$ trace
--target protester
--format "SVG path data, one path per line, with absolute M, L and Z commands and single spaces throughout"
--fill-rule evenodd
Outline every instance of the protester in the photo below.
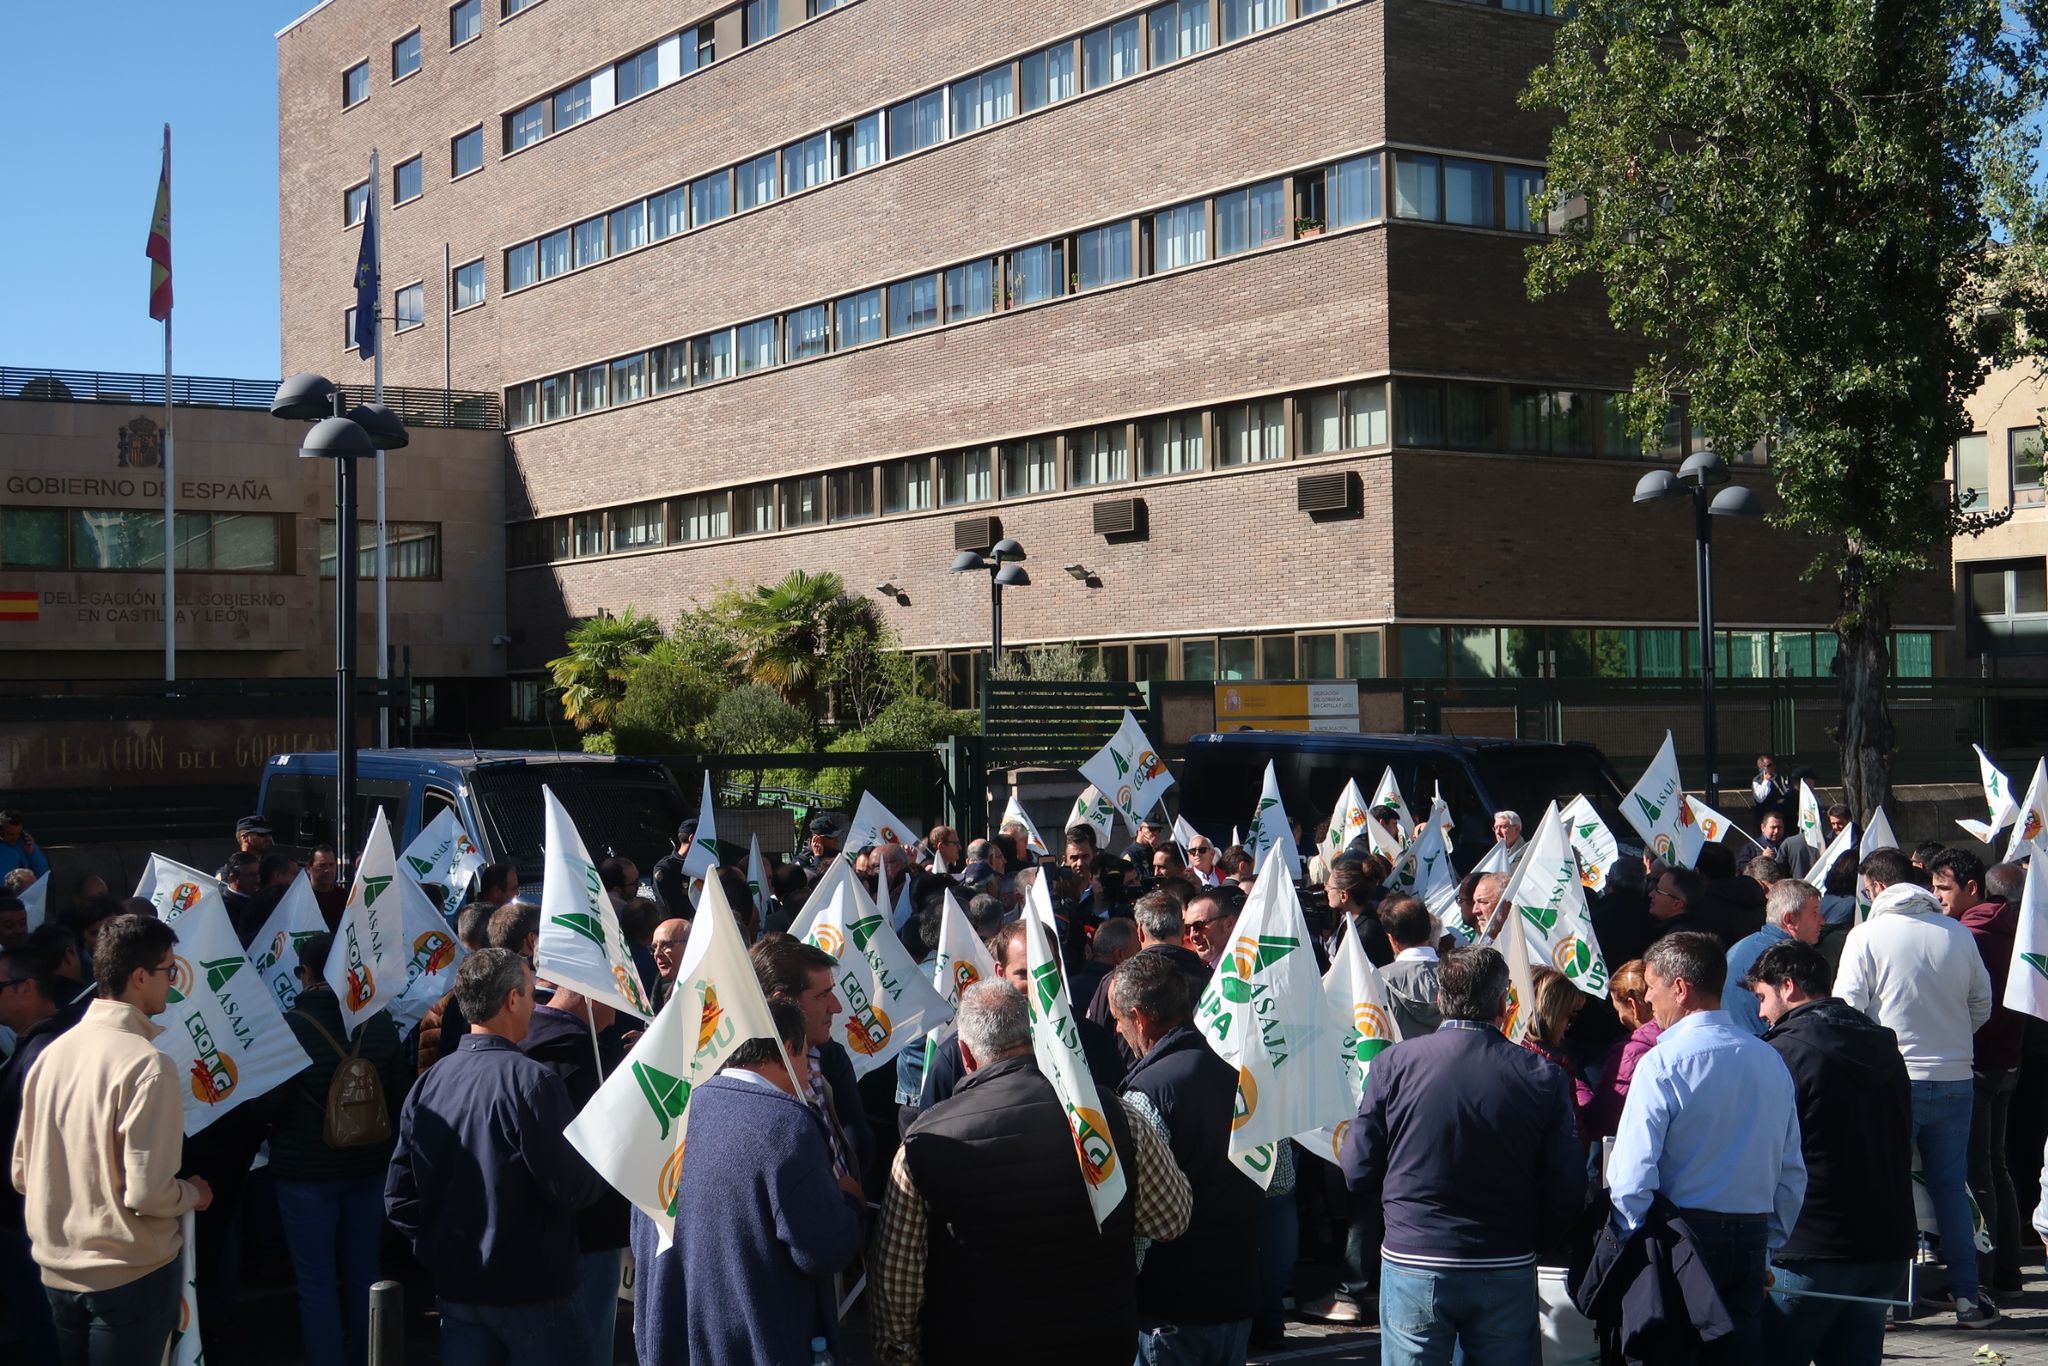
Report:
M 1152 893 L 1133 906 L 1133 916 L 1117 916 L 1104 921 L 1089 940 L 1086 960 L 1072 975 L 1070 984 L 1076 1004 L 1086 1004 L 1089 1017 L 1106 1026 L 1106 1005 L 1102 1015 L 1096 1014 L 1094 1003 L 1102 994 L 1103 985 L 1116 965 L 1140 950 L 1144 943 L 1141 926 L 1135 916 L 1139 908 L 1156 897 L 1159 903 L 1171 903 L 1170 916 L 1176 936 L 1180 928 L 1180 905 L 1164 894 Z
M 1825 817 L 1826 835 L 1831 839 L 1850 827 L 1853 819 L 1851 809 L 1844 803 L 1837 802 L 1827 806 L 1824 813 Z
M 88 1003 L 69 1004 L 73 993 L 61 986 L 43 958 L 30 949 L 20 948 L 0 953 L 0 1025 L 13 1032 L 15 1049 L 0 1065 L 0 1150 L 11 1154 L 20 1125 L 24 1084 L 29 1070 L 45 1050 L 82 1017 Z M 31 1366 L 55 1366 L 59 1353 L 51 1307 L 31 1253 L 21 1197 L 9 1183 L 0 1202 L 0 1343 L 13 1341 Z
M 1756 760 L 1757 768 L 1749 786 L 1752 806 L 1759 814 L 1760 821 L 1777 814 L 1782 825 L 1782 811 L 1792 796 L 1789 782 L 1777 772 L 1775 759 L 1767 754 L 1759 754 Z
M 1522 817 L 1516 812 L 1509 809 L 1493 812 L 1491 830 L 1497 845 L 1502 846 L 1504 851 L 1511 860 L 1519 856 L 1524 842 Z
M 674 991 L 676 975 L 692 928 L 692 921 L 681 917 L 671 916 L 655 926 L 649 945 L 659 977 L 652 993 L 652 1003 L 658 1011 Z
M 814 883 L 824 872 L 839 851 L 841 838 L 839 824 L 830 815 L 819 815 L 811 820 L 806 828 L 808 837 L 805 846 L 793 855 L 793 862 L 804 870 Z
M 1741 983 L 1757 959 L 1771 947 L 1795 939 L 1810 946 L 1818 943 L 1823 929 L 1819 890 L 1800 880 L 1786 880 L 1775 884 L 1767 895 L 1765 907 L 1766 923 L 1757 931 L 1739 940 L 1727 953 L 1727 987 L 1723 996 L 1723 1007 L 1735 1026 L 1761 1038 L 1769 1026 L 1759 1015 L 1757 996 Z
M 1546 965 L 1531 968 L 1535 992 L 1530 1027 L 1522 1042 L 1524 1048 L 1552 1064 L 1569 1079 L 1573 1087 L 1575 1117 L 1581 1137 L 1585 1138 L 1585 1113 L 1593 1098 L 1592 1088 L 1574 1069 L 1564 1053 L 1564 1038 L 1574 1019 L 1589 999 L 1561 972 Z
M 1761 884 L 1739 871 L 1733 850 L 1725 844 L 1710 842 L 1700 848 L 1693 869 L 1704 881 L 1700 899 L 1701 912 L 1711 929 L 1725 944 L 1732 945 L 1759 930 L 1766 922 L 1765 891 Z
M 338 881 L 339 865 L 334 847 L 321 844 L 312 850 L 306 868 L 309 882 L 317 905 L 329 931 L 336 930 L 347 903 L 347 889 Z
M 1653 942 L 1675 932 L 1704 932 L 1721 939 L 1715 925 L 1707 915 L 1704 898 L 1705 888 L 1703 879 L 1694 870 L 1681 867 L 1664 868 L 1651 880 L 1648 907 L 1649 914 L 1656 923 L 1652 935 Z M 1724 950 L 1731 941 L 1721 940 Z
M 517 900 L 520 882 L 517 863 L 504 861 L 484 865 L 475 875 L 476 903 L 492 910 Z
M 809 1103 L 825 1124 L 835 1168 L 840 1176 L 865 1177 L 875 1153 L 875 1136 L 859 1096 L 852 1062 L 843 1046 L 832 1038 L 832 1019 L 845 1009 L 836 995 L 837 961 L 823 950 L 784 935 L 764 937 L 749 950 L 759 983 L 771 1005 L 780 999 L 796 1006 L 805 1018 L 807 1059 L 802 1080 Z
M 0 894 L 0 950 L 14 951 L 25 947 L 29 933 L 27 910 L 23 902 L 15 896 Z
M 562 1135 L 575 1115 L 565 1085 L 552 1070 L 519 1052 L 534 1010 L 532 969 L 519 955 L 489 947 L 465 958 L 457 971 L 456 999 L 469 1026 L 455 1054 L 423 1075 L 406 1100 L 384 1188 L 386 1215 L 433 1279 L 440 1316 L 442 1361 L 450 1366 L 495 1362 L 577 1362 L 590 1357 L 589 1332 L 573 1298 L 577 1277 L 574 1214 L 599 1198 L 606 1186 Z
M 1182 910 L 1185 945 L 1213 971 L 1227 948 L 1243 905 L 1242 895 L 1233 887 L 1219 887 L 1198 892 Z
M 1817 852 L 1811 848 L 1800 834 L 1788 832 L 1787 818 L 1780 810 L 1768 810 L 1759 819 L 1760 844 L 1763 853 L 1779 860 L 1786 866 L 1788 876 L 1803 877 L 1812 864 Z
M 1375 888 L 1369 882 L 1363 865 L 1356 860 L 1344 859 L 1332 866 L 1324 885 L 1326 899 L 1339 931 L 1331 940 L 1333 951 L 1341 933 L 1358 933 L 1368 960 L 1376 967 L 1385 967 L 1394 960 L 1395 949 L 1375 912 Z
M 1139 899 L 1133 906 L 1133 923 L 1138 939 L 1133 951 L 1161 955 L 1188 978 L 1190 998 L 1197 997 L 1210 979 L 1212 967 L 1185 946 L 1184 908 L 1169 895 L 1155 892 Z M 1112 1028 L 1114 1018 L 1108 998 L 1108 974 L 1104 974 L 1085 998 L 1085 1017 L 1106 1029 Z M 1096 942 L 1124 921 L 1112 919 L 1097 931 Z M 1131 956 L 1125 953 L 1117 962 Z
M 1437 1003 L 1440 959 L 1434 944 L 1434 922 L 1425 904 L 1417 897 L 1396 895 L 1381 902 L 1376 916 L 1395 952 L 1392 962 L 1380 969 L 1381 980 L 1387 989 L 1399 1037 L 1404 1040 L 1433 1033 L 1443 1019 Z
M 451 992 L 422 1018 L 418 1040 L 418 1070 L 423 1075 L 433 1064 L 454 1054 L 470 1030 L 460 991 Z M 531 903 L 514 901 L 495 908 L 486 922 L 485 939 L 488 947 L 509 951 L 531 963 L 537 947 L 540 918 L 539 908 Z
M 259 814 L 239 818 L 235 830 L 238 851 L 255 855 L 259 860 L 272 851 L 274 842 L 272 828 L 267 818 Z
M 183 1128 L 182 1079 L 151 1041 L 162 1029 L 149 1021 L 167 1009 L 177 966 L 174 932 L 158 920 L 124 915 L 103 931 L 96 969 L 97 994 L 81 1023 L 48 1045 L 24 1081 L 20 1124 L 12 1147 L 11 1182 L 24 1199 L 24 1223 L 47 1296 L 64 1366 L 103 1366 L 160 1361 L 176 1325 L 181 1286 L 181 1216 L 209 1205 L 213 1195 L 205 1180 L 176 1177 Z
M 1509 880 L 1506 873 L 1491 872 L 1478 875 L 1472 885 L 1472 903 L 1468 922 L 1474 929 L 1482 942 L 1491 945 L 1501 933 L 1511 907 L 1503 899 Z
M 18 869 L 27 869 L 36 879 L 49 874 L 48 858 L 39 847 L 33 835 L 25 830 L 21 813 L 12 809 L 0 811 L 0 878 L 9 875 Z
M 1628 1033 L 1610 1047 L 1593 1088 L 1593 1097 L 1583 1116 L 1583 1135 L 1590 1140 L 1612 1138 L 1617 1131 L 1635 1071 L 1643 1055 L 1654 1046 L 1663 1029 L 1648 1002 L 1644 962 L 1638 958 L 1617 966 L 1609 980 L 1609 996 L 1620 1024 Z

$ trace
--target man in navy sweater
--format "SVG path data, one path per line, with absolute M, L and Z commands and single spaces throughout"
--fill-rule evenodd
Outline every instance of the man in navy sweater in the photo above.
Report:
M 588 1327 L 572 1300 L 578 1273 L 575 1214 L 598 1199 L 606 1185 L 563 1137 L 574 1113 L 564 1082 L 552 1069 L 520 1051 L 534 1010 L 532 970 L 519 954 L 493 948 L 476 951 L 457 970 L 456 1001 L 470 1025 L 458 1048 L 421 1078 L 406 1100 L 385 1187 L 386 1215 L 433 1277 L 442 1321 L 442 1361 L 447 1366 L 500 1363 L 522 1366 L 586 1360 L 591 1352 Z
M 1540 1245 L 1566 1231 L 1579 1209 L 1585 1182 L 1585 1151 L 1579 1142 L 1568 1074 L 1503 1038 L 1510 970 L 1499 952 L 1482 947 L 1448 952 L 1439 965 L 1439 1001 L 1444 1019 L 1437 1032 L 1402 1043 L 1373 1060 L 1357 1119 L 1348 1130 L 1340 1156 L 1347 1183 L 1368 1208 L 1384 1206 L 1380 1308 L 1383 1366 L 1448 1366 L 1458 1348 L 1468 1366 L 1525 1366 L 1540 1356 L 1536 1255 Z

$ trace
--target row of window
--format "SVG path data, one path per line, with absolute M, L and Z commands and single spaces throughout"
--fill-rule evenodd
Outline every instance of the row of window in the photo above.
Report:
M 164 516 L 161 510 L 20 508 L 0 508 L 0 568 L 34 570 L 162 571 L 165 551 Z M 281 525 L 288 520 L 276 514 L 244 512 L 178 512 L 174 529 L 176 569 L 184 571 L 275 574 L 283 565 Z
M 2048 487 L 2044 487 L 2044 445 L 2041 427 L 2007 428 L 2005 462 L 2007 505 L 2017 508 L 2048 505 Z M 1962 510 L 1981 512 L 1991 510 L 1993 504 L 1988 433 L 1972 433 L 1957 439 L 1953 454 L 1953 478 L 1958 504 Z
M 397 333 L 424 326 L 424 281 L 414 281 L 394 289 L 392 319 Z M 455 267 L 450 272 L 450 288 L 453 306 L 457 311 L 484 302 L 483 263 L 479 260 Z M 350 352 L 357 348 L 356 333 L 357 307 L 351 306 L 343 311 L 343 349 Z
M 452 136 L 449 143 L 449 176 L 452 181 L 481 169 L 483 157 L 483 133 L 480 125 Z M 397 162 L 392 169 L 392 203 L 395 208 L 422 196 L 424 181 L 424 153 Z M 344 227 L 360 226 L 366 216 L 372 187 L 367 179 L 344 189 Z
M 482 0 L 459 0 L 448 9 L 448 50 L 460 47 L 481 35 L 483 16 Z M 395 83 L 419 71 L 423 62 L 422 30 L 417 27 L 392 43 L 390 50 L 391 81 Z M 347 68 L 342 74 L 342 108 L 350 108 L 367 99 L 370 92 L 370 61 L 364 60 Z M 538 0 L 501 0 L 503 17 L 508 17 Z
M 441 578 L 441 524 L 386 521 L 386 578 L 393 580 L 433 580 Z M 376 525 L 374 521 L 357 522 L 357 578 L 374 580 L 377 572 Z M 319 573 L 323 579 L 335 578 L 337 552 L 334 520 L 322 520 L 318 527 Z

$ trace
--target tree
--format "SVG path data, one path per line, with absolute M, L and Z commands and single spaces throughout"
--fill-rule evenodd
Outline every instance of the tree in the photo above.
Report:
M 994 675 L 1001 680 L 1031 679 L 1041 682 L 1101 682 L 1104 676 L 1099 657 L 1083 653 L 1073 642 L 1060 642 L 1006 652 Z
M 695 748 L 701 741 L 704 725 L 733 684 L 723 668 L 710 668 L 680 640 L 674 636 L 659 643 L 634 666 L 611 719 L 617 750 L 624 753 L 666 753 Z
M 547 664 L 562 698 L 564 714 L 581 732 L 608 726 L 619 700 L 624 696 L 634 666 L 663 639 L 661 627 L 652 617 L 640 616 L 630 605 L 619 618 L 603 614 L 578 623 L 566 636 L 567 653 Z
M 723 694 L 703 727 L 707 745 L 719 752 L 737 754 L 764 754 L 791 750 L 805 741 L 810 729 L 810 718 L 784 700 L 773 688 L 753 683 Z
M 870 603 L 850 596 L 838 574 L 792 570 L 778 583 L 759 585 L 750 592 L 726 595 L 723 602 L 740 643 L 732 659 L 752 681 L 774 688 L 786 701 L 815 717 L 831 679 L 827 665 L 829 647 L 838 635 L 854 630 L 873 634 L 878 626 Z
M 1530 292 L 1539 298 L 1591 273 L 1605 285 L 1612 322 L 1649 340 L 1625 409 L 1647 444 L 1683 395 L 1695 427 L 1712 433 L 1725 452 L 1767 441 L 1782 503 L 1775 524 L 1825 540 L 1813 570 L 1836 576 L 1841 772 L 1850 805 L 1863 818 L 1889 798 L 1893 729 L 1886 699 L 1892 588 L 1951 536 L 1985 526 L 1939 491 L 1952 441 L 1968 429 L 1962 405 L 1990 368 L 2048 325 L 2040 282 L 2001 264 L 2001 241 L 2040 236 L 2041 202 L 2032 172 L 2036 145 L 2019 134 L 2048 82 L 2041 39 L 2048 0 L 1575 0 L 1550 62 L 1534 74 L 1523 103 L 1562 111 L 1551 145 L 1545 200 L 1559 208 L 1582 197 L 1591 210 L 1531 253 Z

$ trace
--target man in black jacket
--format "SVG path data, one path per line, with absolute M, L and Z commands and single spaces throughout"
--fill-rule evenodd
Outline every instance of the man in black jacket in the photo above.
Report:
M 1766 949 L 1742 984 L 1757 994 L 1763 1019 L 1772 1026 L 1762 1038 L 1780 1053 L 1793 1077 L 1807 1184 L 1803 1207 L 1786 1243 L 1776 1254 L 1776 1281 L 1765 1306 L 1764 1361 L 1804 1366 L 1826 1345 L 1829 1363 L 1878 1363 L 1884 1351 L 1884 1305 L 1807 1297 L 1797 1291 L 1884 1300 L 1903 1283 L 1905 1266 L 1916 1250 L 1916 1224 L 1911 1183 L 1911 1084 L 1894 1033 L 1830 994 L 1833 973 L 1818 950 L 1794 939 Z

